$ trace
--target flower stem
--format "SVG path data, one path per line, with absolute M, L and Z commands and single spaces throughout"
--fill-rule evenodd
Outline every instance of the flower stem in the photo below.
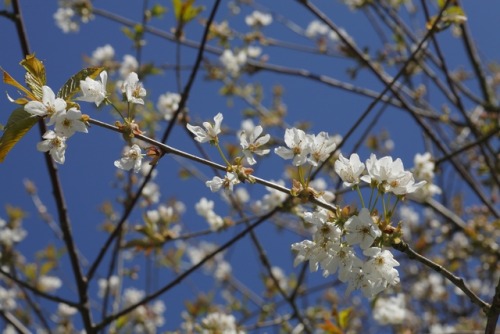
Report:
M 363 208 L 365 208 L 365 205 L 363 197 L 361 193 L 359 185 L 356 184 L 354 187 L 356 190 L 360 198 L 361 203 Z

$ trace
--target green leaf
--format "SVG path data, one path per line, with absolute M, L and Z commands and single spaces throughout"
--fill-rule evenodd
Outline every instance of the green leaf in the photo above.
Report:
M 46 84 L 46 77 L 45 68 L 42 62 L 36 58 L 34 54 L 25 56 L 27 57 L 19 63 L 26 69 L 27 72 L 25 76 L 26 85 L 28 86 L 36 97 L 41 100 L 43 96 L 43 91 L 42 87 Z
M 353 309 L 350 307 L 339 312 L 338 317 L 338 323 L 341 329 L 347 329 L 350 321 L 351 320 L 351 316 Z
M 159 4 L 154 4 L 152 8 L 151 9 L 151 13 L 152 17 L 156 17 L 160 18 L 164 15 L 163 14 L 167 12 L 167 8 Z
M 102 72 L 104 68 L 100 67 L 90 67 L 81 70 L 70 78 L 61 88 L 57 93 L 57 97 L 61 98 L 65 100 L 69 100 L 73 95 L 80 91 L 80 81 L 84 81 L 88 77 L 94 79 Z
M 192 20 L 198 16 L 198 14 L 204 10 L 204 6 L 196 6 L 198 7 L 193 6 L 195 0 L 173 0 L 173 4 L 175 16 L 178 21 L 183 25 L 183 24 Z
M 23 109 L 25 108 L 18 108 L 12 112 L 5 126 L 4 132 L 0 140 L 0 162 L 3 162 L 5 158 L 8 153 L 13 147 L 37 122 L 39 118 L 30 114 Z

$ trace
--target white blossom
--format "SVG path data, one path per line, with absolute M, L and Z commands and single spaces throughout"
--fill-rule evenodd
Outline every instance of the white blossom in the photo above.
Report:
M 131 72 L 123 83 L 122 86 L 122 92 L 126 95 L 128 103 L 144 104 L 142 97 L 146 96 L 146 91 L 143 87 L 139 80 L 137 73 Z
M 83 96 L 77 98 L 77 100 L 88 102 L 92 102 L 99 106 L 107 97 L 106 85 L 108 76 L 106 71 L 102 71 L 100 74 L 100 81 L 95 80 L 89 77 L 84 80 L 80 81 L 80 88 L 83 94 Z
M 130 148 L 125 148 L 125 152 L 120 160 L 117 160 L 113 163 L 116 167 L 127 171 L 133 169 L 135 173 L 139 172 L 141 168 L 142 160 L 143 157 L 141 149 L 136 143 Z
M 262 146 L 268 143 L 270 139 L 270 135 L 268 134 L 261 136 L 263 130 L 262 126 L 259 125 L 254 128 L 252 132 L 241 131 L 239 137 L 240 141 L 240 145 L 243 149 L 243 153 L 247 161 L 251 165 L 258 163 L 253 156 L 254 153 L 260 156 L 270 153 L 270 149 L 263 149 Z
M 79 25 L 74 19 L 75 15 L 75 11 L 71 8 L 58 8 L 58 10 L 54 13 L 53 17 L 55 20 L 57 26 L 65 33 L 79 32 Z
M 102 298 L 105 296 L 106 290 L 108 290 L 109 295 L 114 296 L 118 295 L 118 291 L 120 284 L 120 280 L 118 276 L 114 275 L 113 275 L 109 277 L 109 280 L 105 279 L 99 279 L 98 281 L 98 285 L 99 289 L 98 292 L 98 296 Z
M 226 192 L 231 193 L 233 190 L 234 185 L 240 183 L 238 176 L 234 173 L 227 172 L 224 178 L 222 180 L 221 178 L 216 176 L 211 180 L 206 182 L 206 186 L 209 187 L 212 192 L 216 192 L 222 189 Z
M 231 50 L 227 49 L 223 51 L 223 52 L 219 59 L 223 66 L 228 71 L 231 76 L 236 77 L 240 74 L 241 68 L 246 64 L 247 60 L 247 54 L 245 50 L 241 50 L 236 54 Z
M 221 128 L 221 123 L 223 119 L 223 115 L 219 112 L 214 118 L 214 125 L 208 122 L 203 122 L 204 130 L 199 126 L 194 126 L 190 124 L 186 125 L 189 131 L 195 135 L 195 140 L 201 143 L 208 142 L 218 142 L 218 135 L 221 131 L 220 126 Z
M 288 196 L 286 193 L 270 187 L 266 187 L 268 194 L 263 196 L 262 200 L 257 201 L 254 205 L 254 210 L 260 212 L 267 212 L 281 205 L 285 201 Z M 285 182 L 282 180 L 275 181 L 270 179 L 270 182 L 283 186 L 285 185 Z
M 364 271 L 369 273 L 371 279 L 375 282 L 380 284 L 385 288 L 387 284 L 392 285 L 398 284 L 400 280 L 398 271 L 393 267 L 399 266 L 399 262 L 395 260 L 392 253 L 388 249 L 383 250 L 378 247 L 372 247 L 364 250 L 363 254 L 372 258 L 366 262 L 363 267 Z
M 81 111 L 75 108 L 71 108 L 65 112 L 62 112 L 57 115 L 55 121 L 55 130 L 57 134 L 67 138 L 71 137 L 75 132 L 79 132 L 88 133 L 87 127 L 82 120 L 82 115 Z
M 27 233 L 20 225 L 13 227 L 7 225 L 6 221 L 0 218 L 0 245 L 10 248 L 14 243 L 17 243 L 21 241 L 26 237 Z
M 13 289 L 5 289 L 4 287 L 0 286 L 0 310 L 3 311 L 10 311 L 15 309 L 17 305 L 16 300 L 17 292 Z
M 33 115 L 42 117 L 47 115 L 50 119 L 48 125 L 54 124 L 55 118 L 57 114 L 66 110 L 67 103 L 63 99 L 55 97 L 55 94 L 49 86 L 43 86 L 42 89 L 43 94 L 42 101 L 31 101 L 25 104 L 24 109 L 29 113 Z
M 411 193 L 415 191 L 426 183 L 426 181 L 422 181 L 416 184 L 411 172 L 404 170 L 403 162 L 399 158 L 393 161 L 392 157 L 388 156 L 382 157 L 381 159 L 377 159 L 373 153 L 366 162 L 366 166 L 368 174 L 360 178 L 367 183 L 374 184 L 382 191 L 387 192 L 392 192 L 397 195 L 403 195 Z
M 139 65 L 137 60 L 134 56 L 130 55 L 126 54 L 128 55 L 124 55 L 119 71 L 121 77 L 125 79 L 129 74 L 138 70 Z
M 115 51 L 113 47 L 109 44 L 97 48 L 93 51 L 90 62 L 95 66 L 102 64 L 113 59 L 115 55 Z
M 339 38 L 337 34 L 325 24 L 317 20 L 314 20 L 310 22 L 305 31 L 305 35 L 310 38 L 326 37 L 330 40 L 333 41 L 337 41 Z
M 344 226 L 346 233 L 346 241 L 351 245 L 360 244 L 361 249 L 366 249 L 370 247 L 375 239 L 381 235 L 380 229 L 375 225 L 368 209 L 363 208 L 358 215 L 353 216 L 349 218 L 346 222 Z
M 310 156 L 308 159 L 308 161 L 311 165 L 316 166 L 320 163 L 328 159 L 331 153 L 335 150 L 336 146 L 335 139 L 329 137 L 328 133 L 324 132 L 321 132 L 317 135 L 309 135 L 308 138 L 309 142 Z
M 49 152 L 54 161 L 62 165 L 65 161 L 66 137 L 57 135 L 53 130 L 49 130 L 41 137 L 45 140 L 37 144 L 37 150 L 43 152 Z
M 160 95 L 156 106 L 158 110 L 163 116 L 165 120 L 170 121 L 175 113 L 179 107 L 179 104 L 181 100 L 181 95 L 177 93 L 167 92 L 167 93 Z
M 350 158 L 346 159 L 340 152 L 337 162 L 336 160 L 334 166 L 336 172 L 342 180 L 345 187 L 352 187 L 356 185 L 360 182 L 360 176 L 365 169 L 365 165 L 360 161 L 359 156 L 355 153 L 351 154 Z
M 379 324 L 384 325 L 389 325 L 387 324 L 395 325 L 402 324 L 405 320 L 407 316 L 407 310 L 405 307 L 405 299 L 404 294 L 400 293 L 394 296 L 387 298 L 377 298 L 375 304 L 373 311 L 373 317 Z
M 310 152 L 310 141 L 305 132 L 301 130 L 296 128 L 286 129 L 285 132 L 284 140 L 287 147 L 281 146 L 275 149 L 275 153 L 284 159 L 293 159 L 292 163 L 294 166 L 298 166 L 302 165 L 307 162 L 307 159 Z
M 260 12 L 260 11 L 255 10 L 249 15 L 245 17 L 245 22 L 248 26 L 253 27 L 261 27 L 269 25 L 272 23 L 272 15 Z
M 241 330 L 238 330 L 235 317 L 232 315 L 227 315 L 223 313 L 215 312 L 207 315 L 206 317 L 202 319 L 201 324 L 202 330 L 202 334 L 218 333 L 231 334 L 241 334 L 245 333 Z
M 38 278 L 37 286 L 41 291 L 48 292 L 52 292 L 58 289 L 62 286 L 62 282 L 58 277 L 46 275 L 43 275 Z

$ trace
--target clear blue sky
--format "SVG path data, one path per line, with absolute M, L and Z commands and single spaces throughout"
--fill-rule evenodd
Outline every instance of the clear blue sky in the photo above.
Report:
M 119 192 L 111 186 L 116 170 L 112 163 L 120 156 L 123 142 L 118 135 L 93 126 L 87 135 L 77 135 L 68 142 L 66 161 L 59 169 L 78 246 L 88 259 L 93 260 L 105 236 L 98 228 L 103 218 L 98 208 L 105 199 L 113 200 Z M 120 31 L 120 26 L 99 17 L 81 27 L 79 34 L 64 34 L 56 27 L 52 16 L 57 8 L 57 1 L 24 0 L 21 4 L 31 48 L 46 65 L 48 84 L 55 91 L 73 74 L 83 67 L 83 55 L 90 55 L 95 48 L 111 43 L 119 60 L 126 54 L 135 54 L 130 42 Z M 262 72 L 246 79 L 264 84 L 265 103 L 270 104 L 270 86 L 281 83 L 285 89 L 284 99 L 288 112 L 285 122 L 292 124 L 305 119 L 313 124 L 313 132 L 326 131 L 332 134 L 344 134 L 371 101 L 304 79 Z M 23 207 L 30 213 L 23 224 L 30 234 L 22 245 L 28 255 L 51 242 L 53 234 L 38 217 L 29 198 L 23 188 L 22 180 L 26 178 L 35 182 L 50 213 L 56 215 L 42 155 L 35 149 L 40 136 L 36 127 L 18 143 L 0 166 L 0 203 Z M 205 222 L 194 213 L 194 204 L 201 196 L 214 197 L 200 180 L 179 181 L 177 175 L 179 164 L 168 156 L 160 162 L 157 182 L 162 187 L 162 202 L 174 195 L 186 203 L 188 211 L 183 220 L 186 230 L 194 231 L 207 228 Z M 472 1 L 463 3 L 481 55 L 486 62 L 497 58 L 500 47 L 500 40 L 496 33 L 500 27 L 499 15 L 500 3 L 493 0 L 483 0 L 480 5 Z M 208 83 L 203 80 L 204 72 L 199 72 L 188 106 L 194 120 L 211 120 L 216 113 L 223 112 L 224 123 L 234 127 L 241 122 L 241 110 L 247 106 L 236 98 L 232 107 L 228 107 L 225 99 L 218 95 L 219 83 Z M 388 130 L 395 142 L 394 157 L 401 157 L 407 167 L 412 166 L 414 153 L 424 151 L 421 136 L 411 120 L 399 110 L 389 109 L 383 116 L 375 130 Z M 263 52 L 269 55 L 269 63 L 307 69 L 315 73 L 328 75 L 341 80 L 346 79 L 344 60 L 268 47 Z M 339 26 L 345 28 L 356 40 L 359 46 L 370 45 L 375 39 L 372 31 L 367 31 L 366 18 L 361 14 L 354 14 L 337 1 L 328 2 L 316 1 Z M 0 16 L 0 66 L 21 82 L 24 71 L 18 64 L 22 57 L 14 24 Z M 257 230 L 272 260 L 287 264 L 286 270 L 290 270 L 289 242 L 293 237 L 276 235 L 274 227 L 264 226 Z M 146 35 L 147 43 L 144 49 L 144 60 L 173 64 L 175 60 L 175 47 L 173 43 Z M 274 12 L 282 14 L 304 28 L 313 19 L 297 2 L 281 0 L 267 4 Z M 95 7 L 109 10 L 136 21 L 140 20 L 142 1 L 132 0 L 120 2 L 105 0 L 94 2 Z M 176 90 L 174 71 L 165 71 L 162 75 L 144 83 L 149 95 L 155 105 L 159 94 Z M 164 301 L 167 305 L 167 328 L 176 328 L 179 305 L 171 307 L 169 301 L 172 295 L 180 300 L 191 295 L 189 290 L 199 282 L 190 281 L 188 289 L 178 288 L 173 290 Z M 266 35 L 295 43 L 313 45 L 305 39 L 295 36 L 275 20 L 273 25 L 264 29 Z M 4 92 L 14 95 L 16 90 L 4 84 L 0 90 L 0 123 L 5 124 L 14 106 L 7 99 Z M 258 175 L 268 179 L 280 179 L 283 171 L 275 168 L 277 159 L 265 159 L 258 168 Z M 198 154 L 186 133 L 176 128 L 168 144 Z M 456 57 L 451 59 L 450 67 L 455 67 L 464 62 L 460 41 L 452 40 L 445 43 L 444 52 L 456 53 Z M 226 0 L 222 5 L 216 20 L 231 19 L 237 29 L 248 29 L 241 23 L 244 13 L 235 19 L 229 15 Z M 89 104 L 82 103 L 82 111 L 98 119 L 103 118 L 109 121 L 110 107 L 97 111 Z M 236 271 L 259 267 L 254 253 L 250 257 L 232 262 Z M 355 83 L 378 90 L 381 85 L 370 75 L 362 74 Z M 174 23 L 171 9 L 162 21 L 152 23 L 158 28 L 170 30 Z M 198 23 L 191 23 L 187 31 L 187 38 L 199 40 L 202 31 Z M 190 48 L 182 48 L 182 64 L 192 64 L 194 53 Z M 249 241 L 244 241 L 231 252 L 231 258 L 236 258 L 249 247 Z M 218 199 L 216 206 L 222 216 L 228 211 Z M 209 178 L 213 174 L 208 168 L 199 165 L 199 169 Z M 211 157 L 221 163 L 214 149 L 207 148 Z M 214 240 L 226 240 L 234 232 L 230 232 Z M 437 38 L 450 40 L 447 30 Z M 251 193 L 262 194 L 263 190 L 249 187 Z M 229 136 L 223 140 L 238 143 L 235 137 Z M 249 285 L 257 279 L 256 275 L 248 278 Z M 140 209 L 133 216 L 136 222 L 140 217 Z M 363 150 L 360 155 L 366 159 L 369 151 Z M 189 72 L 185 71 L 182 78 L 185 84 Z M 66 279 L 72 279 L 70 272 L 65 271 Z M 0 207 L 0 217 L 4 217 L 4 210 Z M 204 1 L 208 9 L 212 1 Z M 347 149 L 354 144 L 354 140 L 348 143 Z M 245 14 L 251 10 L 243 7 Z

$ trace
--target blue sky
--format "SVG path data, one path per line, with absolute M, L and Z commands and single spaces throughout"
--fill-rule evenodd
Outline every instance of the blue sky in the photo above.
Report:
M 87 135 L 75 135 L 68 143 L 66 162 L 59 169 L 78 246 L 88 259 L 94 258 L 105 236 L 98 228 L 103 218 L 99 211 L 100 204 L 107 199 L 113 201 L 118 193 L 111 185 L 116 169 L 112 164 L 120 155 L 123 143 L 119 135 L 93 126 Z M 64 34 L 56 27 L 52 16 L 57 8 L 57 1 L 25 0 L 21 4 L 31 48 L 46 66 L 48 83 L 55 91 L 72 75 L 83 67 L 83 55 L 89 55 L 98 47 L 109 43 L 113 45 L 118 61 L 126 54 L 134 54 L 130 41 L 120 32 L 120 26 L 99 17 L 87 24 L 81 25 L 79 34 Z M 283 85 L 285 90 L 284 101 L 287 107 L 286 123 L 292 124 L 304 120 L 312 122 L 312 132 L 326 131 L 332 134 L 344 134 L 369 104 L 369 99 L 346 93 L 306 79 L 262 72 L 244 78 L 250 82 L 260 82 L 264 88 L 264 104 L 270 105 L 271 99 L 270 88 L 277 83 Z M 0 203 L 23 207 L 29 214 L 23 224 L 30 234 L 21 246 L 28 254 L 52 241 L 54 235 L 38 217 L 29 198 L 23 188 L 22 179 L 30 179 L 37 185 L 42 199 L 52 215 L 56 215 L 42 155 L 35 149 L 40 136 L 36 127 L 15 146 L 0 167 Z M 192 231 L 206 229 L 205 223 L 193 213 L 193 205 L 201 196 L 214 197 L 200 180 L 180 181 L 177 176 L 179 164 L 167 155 L 160 163 L 157 181 L 162 188 L 162 202 L 174 195 L 187 204 L 188 212 L 183 220 L 186 229 Z M 226 100 L 217 94 L 221 84 L 203 81 L 204 73 L 199 72 L 188 105 L 193 120 L 211 120 L 218 111 L 224 113 L 224 124 L 237 128 L 241 121 L 241 112 L 247 105 L 236 98 L 233 106 L 228 106 Z M 493 0 L 483 0 L 479 6 L 474 2 L 465 2 L 464 6 L 481 56 L 485 62 L 498 58 L 500 40 L 496 36 L 500 23 L 497 17 L 500 4 Z M 395 142 L 393 157 L 401 157 L 407 167 L 412 167 L 414 153 L 424 152 L 422 136 L 410 118 L 399 110 L 389 107 L 375 128 L 375 132 L 387 129 Z M 269 56 L 269 63 L 305 69 L 345 81 L 345 60 L 285 50 L 275 47 L 266 47 L 263 52 Z M 331 14 L 336 24 L 346 29 L 355 39 L 359 46 L 379 45 L 372 31 L 367 30 L 366 18 L 360 13 L 352 13 L 337 0 L 325 4 L 318 2 L 327 14 Z M 1 16 L 0 21 L 0 37 L 2 44 L 0 55 L 0 66 L 21 82 L 24 72 L 18 64 L 22 57 L 14 25 Z M 287 243 L 294 237 L 276 234 L 274 227 L 264 226 L 256 230 L 269 250 L 270 257 L 291 269 L 291 257 Z M 144 60 L 171 64 L 175 63 L 175 47 L 173 43 L 149 35 L 143 53 Z M 296 1 L 289 1 L 284 8 L 282 1 L 267 4 L 273 12 L 280 13 L 304 28 L 313 19 Z M 117 1 L 94 1 L 94 6 L 117 13 L 132 20 L 139 21 L 142 1 L 131 0 L 117 5 Z M 147 80 L 144 84 L 154 105 L 160 93 L 177 90 L 173 71 L 165 71 L 162 75 Z M 306 39 L 293 34 L 276 20 L 273 25 L 264 29 L 266 35 L 289 42 L 314 46 Z M 449 37 L 451 31 L 444 31 L 437 38 L 443 41 L 445 52 L 457 53 L 450 60 L 450 67 L 454 68 L 464 63 L 460 41 Z M 280 179 L 284 170 L 274 168 L 282 164 L 276 158 L 264 159 L 258 170 L 258 175 L 268 179 Z M 183 129 L 177 128 L 169 141 L 170 145 L 197 154 L 195 147 Z M 4 124 L 14 107 L 7 99 L 4 92 L 14 95 L 16 90 L 4 84 L 0 92 L 0 123 Z M 242 22 L 244 14 L 234 18 L 228 14 L 227 2 L 223 2 L 215 21 L 230 19 L 236 29 L 243 31 L 248 30 Z M 235 271 L 259 268 L 256 255 L 234 261 Z M 84 112 L 95 118 L 111 121 L 109 107 L 97 111 L 89 104 L 81 104 Z M 381 86 L 371 74 L 361 73 L 354 83 L 379 91 Z M 163 19 L 152 23 L 155 27 L 169 31 L 174 24 L 172 10 Z M 202 29 L 196 21 L 188 25 L 187 38 L 199 41 Z M 195 54 L 192 49 L 182 48 L 182 64 L 192 64 Z M 245 239 L 232 251 L 231 258 L 248 249 L 249 242 Z M 181 288 L 172 291 L 167 298 L 184 298 L 191 293 Z M 206 148 L 210 155 L 216 162 L 221 162 L 214 148 Z M 210 179 L 213 174 L 207 167 L 196 166 Z M 256 199 L 264 192 L 262 188 L 250 188 L 249 192 L 257 194 Z M 227 210 L 218 198 L 216 206 L 223 215 Z M 363 161 L 368 157 L 369 151 L 365 147 L 359 153 Z M 220 242 L 233 234 L 232 230 L 223 237 L 210 237 Z M 235 136 L 226 136 L 223 141 L 237 143 Z M 357 141 L 355 136 L 346 146 L 347 151 Z M 257 276 L 249 276 L 247 284 L 253 285 Z M 138 210 L 133 216 L 136 221 L 141 218 Z M 182 73 L 184 85 L 189 72 Z M 251 9 L 243 7 L 243 13 L 249 13 Z M 212 61 L 217 58 L 213 55 L 207 55 Z M 175 326 L 176 320 L 166 323 Z M 0 207 L 0 218 L 5 214 Z M 209 9 L 211 2 L 204 1 Z M 275 129 L 273 133 L 279 136 L 279 131 Z M 199 284 L 193 281 L 187 286 Z

